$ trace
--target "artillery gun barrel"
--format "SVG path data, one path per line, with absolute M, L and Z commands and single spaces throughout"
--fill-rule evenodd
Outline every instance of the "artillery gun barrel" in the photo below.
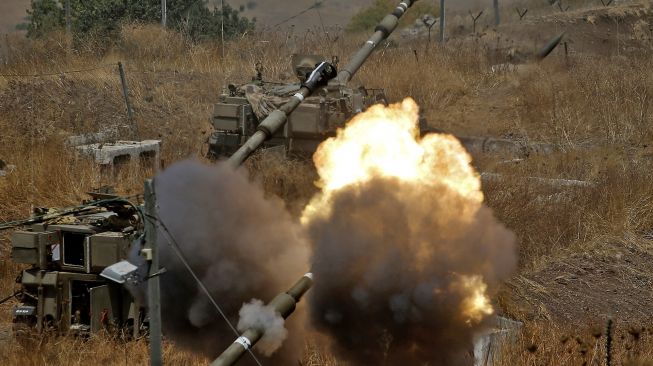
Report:
M 335 78 L 338 83 L 343 84 L 347 83 L 370 55 L 378 44 L 385 39 L 397 28 L 399 18 L 418 0 L 403 0 L 392 13 L 387 15 L 376 27 L 374 33 L 352 58 L 346 67 L 337 74 L 334 66 L 326 62 L 319 64 L 309 76 L 300 89 L 290 100 L 278 109 L 269 114 L 259 125 L 257 130 L 228 160 L 233 167 L 238 167 L 258 148 L 267 140 L 273 136 L 286 122 L 289 114 L 293 112 L 305 98 L 310 96 L 318 87 L 325 86 L 330 80 Z
M 339 82 L 343 84 L 348 82 L 371 54 L 379 43 L 385 39 L 396 29 L 399 20 L 403 15 L 407 9 L 411 7 L 417 0 L 403 0 L 394 10 L 391 14 L 386 15 L 376 27 L 374 33 L 369 39 L 358 51 L 351 59 L 345 68 L 341 69 L 336 79 Z
M 257 131 L 230 157 L 228 161 L 232 166 L 237 167 L 241 165 L 249 155 L 259 147 L 286 123 L 287 117 L 292 111 L 294 111 L 304 98 L 310 95 L 311 91 L 305 87 L 301 87 L 299 91 L 286 103 L 278 109 L 270 113 L 260 124 Z
M 313 278 L 312 273 L 307 273 L 287 291 L 276 296 L 267 306 L 271 307 L 285 319 L 295 310 L 297 302 L 299 302 L 302 296 L 309 290 L 313 283 Z M 227 366 L 234 365 L 244 354 L 247 350 L 258 342 L 264 334 L 263 329 L 253 328 L 249 328 L 243 332 L 241 336 L 216 359 L 210 366 Z
M 273 135 L 286 123 L 288 115 L 294 111 L 305 98 L 309 96 L 318 88 L 327 85 L 328 81 L 332 79 L 336 76 L 336 71 L 335 67 L 327 62 L 323 62 L 315 66 L 317 67 L 308 75 L 306 80 L 302 85 L 298 92 L 291 97 L 289 101 L 276 110 L 269 114 L 259 125 L 256 132 L 228 159 L 229 163 L 234 167 L 240 166 L 250 154 L 254 151 Z
M 559 44 L 563 38 L 565 34 L 564 32 L 552 39 L 541 49 L 536 53 L 536 61 L 540 61 L 547 57 Z

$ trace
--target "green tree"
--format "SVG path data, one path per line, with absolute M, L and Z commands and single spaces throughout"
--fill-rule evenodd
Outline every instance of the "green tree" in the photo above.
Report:
M 75 34 L 81 36 L 91 33 L 112 36 L 118 31 L 121 24 L 125 22 L 139 22 L 154 23 L 160 21 L 161 13 L 161 0 L 71 0 L 72 29 Z M 194 39 L 213 38 L 221 34 L 223 16 L 220 8 L 209 9 L 203 0 L 168 0 L 167 8 L 168 24 L 171 28 L 185 32 Z M 51 31 L 63 28 L 65 24 L 64 0 L 32 0 L 28 15 L 29 20 L 28 31 L 28 37 L 39 37 Z M 241 16 L 238 11 L 225 4 L 224 13 L 224 29 L 226 37 L 232 37 L 253 29 L 254 22 Z
M 42 36 L 50 31 L 58 29 L 65 25 L 64 13 L 60 7 L 57 0 L 32 0 L 30 7 L 27 11 L 28 16 L 27 33 L 28 37 L 37 37 Z

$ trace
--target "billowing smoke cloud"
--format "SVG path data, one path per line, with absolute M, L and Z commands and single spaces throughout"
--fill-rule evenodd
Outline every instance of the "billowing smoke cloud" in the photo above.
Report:
M 279 316 L 263 305 L 296 281 L 310 267 L 316 279 L 308 300 L 311 325 L 329 340 L 335 355 L 353 365 L 471 365 L 472 338 L 494 310 L 489 298 L 498 285 L 515 268 L 514 237 L 484 206 L 479 177 L 470 164 L 471 159 L 456 139 L 447 135 L 418 136 L 418 108 L 411 99 L 389 107 L 375 106 L 354 118 L 339 134 L 321 145 L 315 157 L 321 191 L 304 210 L 301 226 L 292 219 L 279 200 L 265 198 L 262 190 L 225 164 L 210 167 L 187 161 L 172 166 L 155 179 L 160 216 L 207 287 L 241 331 L 251 326 L 267 330 L 257 349 L 268 355 L 284 343 L 266 364 L 295 365 L 303 348 L 302 314 L 295 312 L 285 326 Z M 179 344 L 215 358 L 235 337 L 162 239 L 162 264 L 170 271 L 162 277 L 162 307 L 165 333 Z M 243 366 L 252 362 L 245 357 Z
M 515 268 L 514 235 L 494 218 L 490 210 L 482 204 L 483 196 L 478 175 L 469 164 L 470 158 L 456 139 L 447 135 L 430 135 L 420 140 L 417 128 L 418 111 L 414 101 L 408 100 L 388 107 L 376 106 L 357 116 L 335 137 L 322 144 L 314 157 L 321 180 L 322 191 L 305 210 L 303 220 L 308 228 L 312 250 L 311 263 L 315 281 L 310 297 L 310 317 L 318 331 L 330 337 L 337 356 L 358 365 L 472 365 L 472 337 L 493 310 L 487 294 Z
M 465 276 L 481 276 L 491 287 L 514 268 L 513 235 L 494 219 L 489 209 L 482 207 L 470 223 L 464 220 L 462 199 L 456 206 L 451 200 L 452 193 L 445 187 L 438 189 L 425 189 L 391 179 L 375 179 L 363 185 L 340 191 L 334 196 L 331 216 L 310 223 L 310 232 L 313 248 L 312 270 L 316 279 L 310 298 L 311 318 L 318 330 L 331 336 L 334 341 L 334 349 L 338 355 L 360 365 L 464 365 L 472 362 L 470 352 L 473 333 L 482 325 L 466 314 L 466 301 L 477 301 L 474 297 L 468 300 Z
M 187 161 L 171 166 L 155 178 L 159 216 L 176 240 L 191 266 L 234 324 L 238 323 L 239 308 L 255 297 L 269 302 L 276 294 L 284 291 L 307 271 L 306 247 L 301 228 L 292 220 L 279 199 L 265 199 L 261 189 L 249 181 L 245 175 L 236 172 L 224 163 L 208 167 L 197 162 Z M 175 255 L 164 234 L 160 232 L 161 263 L 169 271 L 161 277 L 162 307 L 164 333 L 178 344 L 214 358 L 235 340 L 234 335 Z M 296 364 L 302 350 L 301 343 L 286 345 L 267 363 L 272 364 Z M 270 333 L 263 345 L 268 354 L 279 346 L 285 336 L 277 324 L 275 334 Z M 287 323 L 292 333 L 300 335 L 302 326 L 297 317 Z M 251 320 L 251 306 L 240 311 L 246 322 Z M 243 365 L 253 364 L 250 356 L 245 356 L 241 361 Z

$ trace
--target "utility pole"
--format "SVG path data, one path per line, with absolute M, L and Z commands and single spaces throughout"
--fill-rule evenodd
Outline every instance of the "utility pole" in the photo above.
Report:
M 223 59 L 225 55 L 224 44 L 224 18 L 225 20 L 224 13 L 224 0 L 221 0 L 221 43 L 222 55 Z
M 161 0 L 161 9 L 162 7 L 161 16 L 161 26 L 164 28 L 166 28 L 167 22 L 167 0 Z
M 440 0 L 440 43 L 444 43 L 445 37 L 445 33 L 446 15 L 445 0 Z
M 72 26 L 71 21 L 71 9 L 70 0 L 66 0 L 65 3 L 65 13 L 66 31 L 69 36 L 71 33 Z
M 153 180 L 146 180 L 144 186 L 145 214 L 145 256 L 150 262 L 150 266 L 148 276 L 148 308 L 150 337 L 149 341 L 150 347 L 150 366 L 159 366 L 163 365 L 162 348 L 161 315 L 159 267 L 159 256 L 157 238 L 157 222 L 158 218 L 156 206 L 156 199 L 155 186 Z
M 495 26 L 499 26 L 500 22 L 499 4 L 499 0 L 493 0 L 494 5 L 495 19 Z

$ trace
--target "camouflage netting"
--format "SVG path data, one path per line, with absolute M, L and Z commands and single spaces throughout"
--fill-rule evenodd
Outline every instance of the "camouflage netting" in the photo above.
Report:
M 268 116 L 271 112 L 277 109 L 287 102 L 291 96 L 299 90 L 300 86 L 299 84 L 284 85 L 267 89 L 263 87 L 251 84 L 247 84 L 239 89 L 239 93 L 243 93 L 252 107 L 253 110 L 259 120 L 261 120 Z

